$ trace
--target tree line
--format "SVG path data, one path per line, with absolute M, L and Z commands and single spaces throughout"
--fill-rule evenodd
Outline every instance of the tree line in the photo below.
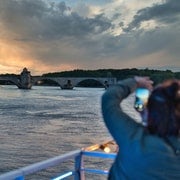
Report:
M 123 79 L 132 77 L 137 76 L 149 76 L 154 82 L 154 84 L 157 84 L 165 80 L 174 78 L 179 79 L 180 79 L 180 72 L 172 72 L 171 70 L 167 70 L 163 71 L 164 70 L 159 70 L 143 69 L 139 69 L 133 68 L 131 69 L 108 69 L 90 70 L 80 70 L 80 69 L 69 71 L 56 72 L 44 74 L 41 76 L 48 77 L 110 77 L 108 78 L 113 77 L 117 78 L 117 80 L 123 80 Z
M 42 76 L 47 77 L 109 77 L 107 78 L 114 77 L 118 79 L 116 80 L 121 80 L 132 77 L 137 76 L 148 76 L 153 80 L 155 85 L 167 79 L 171 79 L 173 78 L 180 79 L 180 72 L 173 72 L 170 70 L 154 70 L 146 68 L 147 69 L 138 69 L 134 68 L 130 69 L 126 68 L 128 69 L 107 69 L 89 70 L 84 70 L 78 69 L 69 71 L 55 72 L 43 74 Z M 12 74 L 1 74 L 1 76 L 8 76 L 12 77 L 13 76 L 19 78 L 20 75 Z M 91 82 L 92 83 L 96 85 L 97 82 Z M 86 81 L 87 86 L 90 82 L 89 80 L 87 83 Z M 1 84 L 3 84 L 2 80 L 0 83 Z M 3 82 L 6 84 L 7 84 L 7 82 Z

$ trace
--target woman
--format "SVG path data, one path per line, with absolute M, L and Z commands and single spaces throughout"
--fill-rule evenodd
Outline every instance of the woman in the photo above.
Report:
M 134 121 L 134 119 L 124 112 L 122 110 L 120 104 L 130 93 L 134 92 L 136 88 L 142 87 L 152 90 L 152 81 L 147 77 L 136 77 L 131 79 L 127 79 L 114 86 L 109 88 L 104 94 L 102 98 L 102 111 L 105 123 L 109 131 L 118 145 L 119 147 L 119 151 L 109 173 L 108 180 L 114 180 L 133 179 L 131 180 L 165 179 L 169 180 L 176 179 L 180 179 L 180 80 L 175 80 L 169 81 L 160 85 L 153 90 L 148 100 L 147 106 L 142 114 L 146 114 L 146 116 L 141 116 L 147 120 L 147 125 L 146 127 L 141 124 Z

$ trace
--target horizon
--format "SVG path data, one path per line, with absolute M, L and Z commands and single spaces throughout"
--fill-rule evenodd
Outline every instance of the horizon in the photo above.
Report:
M 30 69 L 27 68 L 27 69 L 31 74 L 33 76 L 41 76 L 45 74 L 61 73 L 66 72 L 81 71 L 94 71 L 109 70 L 118 70 L 116 71 L 120 70 L 118 71 L 125 70 L 130 70 L 137 69 L 138 71 L 145 70 L 149 71 L 153 70 L 156 71 L 160 71 L 164 72 L 169 71 L 173 73 L 180 73 L 180 69 L 179 71 L 173 71 L 169 69 L 155 69 L 151 68 L 153 69 L 147 68 L 124 68 L 120 69 L 110 68 L 105 69 L 107 68 L 97 69 L 79 69 L 67 70 L 61 71 L 47 72 L 42 74 L 36 75 L 38 74 L 34 75 L 32 74 Z M 20 73 L 21 73 L 23 69 L 17 74 L 13 73 L 6 73 L 0 74 L 1 75 L 12 75 L 10 74 L 15 75 L 20 75 Z

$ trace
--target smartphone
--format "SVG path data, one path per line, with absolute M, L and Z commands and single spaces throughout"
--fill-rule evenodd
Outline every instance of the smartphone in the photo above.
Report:
M 135 92 L 135 98 L 134 107 L 138 112 L 142 112 L 146 106 L 147 105 L 148 99 L 150 95 L 150 91 L 148 89 L 144 88 L 137 88 Z

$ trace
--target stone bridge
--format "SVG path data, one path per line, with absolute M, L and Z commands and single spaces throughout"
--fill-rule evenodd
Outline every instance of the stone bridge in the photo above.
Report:
M 56 82 L 61 88 L 62 89 L 74 89 L 72 88 L 76 86 L 81 82 L 87 80 L 93 80 L 97 81 L 101 84 L 106 88 L 108 88 L 110 84 L 111 85 L 116 83 L 116 78 L 106 77 L 108 78 L 86 77 L 54 77 L 36 76 L 31 76 L 30 71 L 29 72 L 27 68 L 24 68 L 20 75 L 4 75 L 0 76 L 0 81 L 8 81 L 17 86 L 18 88 L 23 89 L 31 89 L 31 87 L 41 81 L 46 80 L 50 80 Z
M 71 89 L 76 86 L 81 82 L 87 80 L 93 80 L 97 81 L 101 84 L 106 88 L 110 85 L 115 84 L 116 82 L 116 78 L 105 78 L 101 77 L 103 78 L 91 77 L 45 77 L 41 76 L 37 77 L 39 76 L 34 77 L 36 76 L 32 77 L 32 83 L 34 84 L 38 82 L 38 81 L 49 80 L 56 82 L 61 88 L 62 89 Z
M 15 85 L 19 88 L 24 89 L 29 89 L 34 85 L 41 81 L 46 80 L 50 80 L 56 82 L 61 88 L 62 89 L 74 89 L 72 88 L 76 86 L 81 82 L 87 80 L 94 80 L 98 82 L 103 85 L 106 89 L 109 85 L 115 84 L 116 82 L 116 78 L 108 78 L 101 77 L 103 78 L 91 77 L 51 77 L 35 76 L 31 76 L 31 78 L 30 82 L 23 86 L 21 82 L 21 81 L 20 77 L 16 76 L 18 77 L 11 76 L 7 75 L 9 76 L 0 76 L 0 81 L 8 81 Z
M 8 81 L 17 86 L 18 88 L 23 89 L 30 89 L 32 86 L 31 80 L 31 76 L 30 71 L 27 70 L 27 68 L 24 68 L 22 72 L 21 71 L 20 75 L 4 75 L 0 76 L 0 81 Z
M 20 84 L 19 79 L 19 78 L 15 76 L 12 76 L 8 75 L 6 76 L 0 76 L 0 81 L 5 81 L 10 82 L 15 85 L 19 87 L 19 82 Z

